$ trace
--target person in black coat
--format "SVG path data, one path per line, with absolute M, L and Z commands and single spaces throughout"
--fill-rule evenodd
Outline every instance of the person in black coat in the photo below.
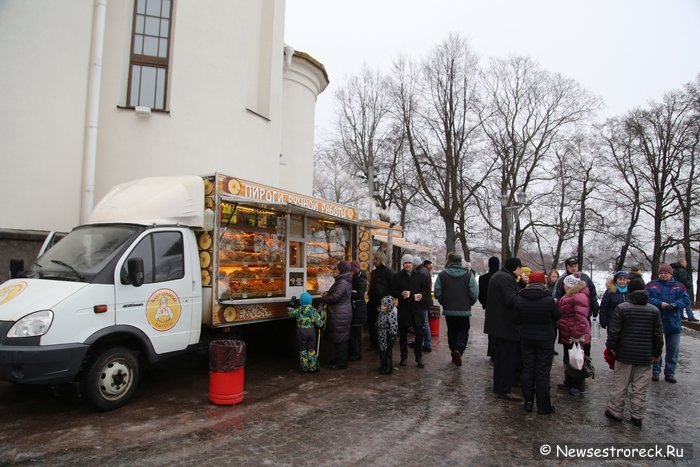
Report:
M 615 356 L 613 381 L 608 406 L 605 412 L 606 417 L 615 421 L 621 421 L 627 396 L 630 398 L 630 413 L 633 424 L 641 427 L 645 411 L 647 389 L 652 379 L 652 363 L 659 360 L 662 353 L 664 341 L 661 317 L 658 308 L 648 303 L 648 293 L 644 290 L 636 290 L 629 293 L 628 301 L 617 306 L 608 325 L 606 347 Z
M 369 287 L 367 309 L 367 318 L 368 332 L 370 340 L 370 347 L 373 349 L 378 349 L 377 330 L 376 325 L 378 314 L 378 309 L 381 305 L 381 299 L 386 296 L 391 294 L 391 290 L 394 273 L 391 269 L 384 264 L 384 255 L 380 252 L 375 252 L 373 258 L 373 264 L 375 268 L 371 273 Z
M 320 301 L 328 305 L 326 334 L 335 347 L 335 358 L 329 367 L 332 369 L 345 369 L 348 365 L 348 342 L 350 338 L 350 332 L 352 317 L 351 301 L 352 285 L 352 279 L 351 266 L 348 261 L 341 261 L 336 266 L 338 273 L 333 284 L 327 292 L 322 295 Z
M 424 309 L 430 306 L 432 299 L 427 275 L 413 271 L 413 256 L 407 254 L 402 257 L 403 270 L 394 275 L 391 295 L 398 299 L 398 311 L 400 354 L 401 356 L 400 365 L 405 367 L 408 355 L 408 328 L 413 326 L 415 338 L 414 352 L 417 365 L 422 368 L 424 364 L 422 358 L 423 336 L 422 329 L 424 325 Z
M 519 358 L 519 342 L 520 338 L 519 327 L 516 322 L 514 307 L 516 297 L 521 287 L 515 279 L 521 278 L 520 283 L 525 284 L 527 279 L 521 273 L 522 264 L 519 258 L 511 257 L 506 259 L 503 269 L 494 274 L 489 282 L 488 297 L 488 306 L 485 313 L 485 329 L 494 346 L 494 355 L 493 392 L 500 398 L 519 402 L 523 399 L 512 392 L 512 388 L 516 380 L 516 375 Z
M 547 288 L 545 284 L 546 279 L 544 273 L 534 272 L 529 275 L 529 285 L 520 291 L 515 302 L 516 321 L 520 326 L 520 340 L 522 364 L 522 388 L 525 401 L 524 409 L 528 412 L 532 412 L 536 395 L 537 414 L 549 414 L 555 411 L 551 404 L 550 391 L 550 374 L 553 358 L 556 332 L 555 326 L 560 317 L 560 313 L 552 294 Z
M 349 346 L 349 361 L 359 361 L 362 355 L 363 335 L 363 327 L 367 319 L 367 305 L 365 301 L 365 294 L 367 287 L 367 277 L 361 269 L 359 261 L 351 261 L 352 283 L 352 293 L 351 297 L 352 305 L 352 319 Z
M 683 284 L 687 289 L 689 296 L 692 296 L 692 279 L 687 267 L 687 261 L 683 256 L 675 263 L 670 263 L 673 270 L 673 276 L 675 280 Z M 681 320 L 685 319 L 683 315 L 683 311 L 686 313 L 689 322 L 697 322 L 699 321 L 694 315 L 691 304 L 684 310 L 681 310 Z
M 489 270 L 487 273 L 480 275 L 478 279 L 479 295 L 478 299 L 481 304 L 484 311 L 485 312 L 487 308 L 489 282 L 491 278 L 500 268 L 500 261 L 498 257 L 493 256 L 489 258 L 488 263 Z M 490 337 L 488 339 L 487 354 L 493 361 L 493 344 Z M 486 333 L 485 322 L 484 324 L 484 333 Z

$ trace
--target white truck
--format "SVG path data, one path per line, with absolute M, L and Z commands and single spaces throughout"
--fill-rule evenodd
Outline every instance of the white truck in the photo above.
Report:
M 43 254 L 21 275 L 0 285 L 0 380 L 26 384 L 53 384 L 78 381 L 84 399 L 100 410 L 114 409 L 126 403 L 134 395 L 142 365 L 200 348 L 214 334 L 235 325 L 286 318 L 289 299 L 306 291 L 318 295 L 331 278 L 335 265 L 343 259 L 358 258 L 369 267 L 369 234 L 360 228 L 354 208 L 257 184 L 217 173 L 211 176 L 157 177 L 141 179 L 115 187 L 96 206 L 88 224 L 77 227 Z

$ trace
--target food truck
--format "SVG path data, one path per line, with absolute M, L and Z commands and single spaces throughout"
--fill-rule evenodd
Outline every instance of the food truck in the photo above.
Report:
M 0 380 L 31 384 L 51 384 L 78 381 L 84 398 L 98 409 L 107 410 L 121 406 L 133 396 L 142 365 L 197 349 L 219 331 L 246 324 L 286 318 L 289 300 L 305 291 L 317 296 L 331 286 L 337 262 L 357 258 L 368 265 L 370 244 L 368 232 L 360 228 L 355 208 L 271 187 L 217 173 L 210 176 L 150 177 L 115 186 L 96 206 L 88 224 L 74 228 L 67 236 L 43 253 L 25 273 L 0 285 Z

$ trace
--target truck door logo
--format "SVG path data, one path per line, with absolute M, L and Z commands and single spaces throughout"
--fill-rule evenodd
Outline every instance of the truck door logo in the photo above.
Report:
M 22 292 L 26 288 L 27 284 L 26 282 L 18 282 L 11 285 L 4 287 L 0 289 L 0 305 L 4 304 L 10 301 Z
M 169 289 L 159 289 L 152 294 L 147 301 L 146 310 L 147 319 L 150 325 L 157 331 L 166 331 L 172 328 L 179 320 L 181 313 L 181 303 L 179 298 L 175 292 Z

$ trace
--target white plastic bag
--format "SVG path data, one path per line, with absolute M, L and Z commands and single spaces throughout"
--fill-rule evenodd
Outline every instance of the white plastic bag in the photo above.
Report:
M 569 365 L 573 368 L 577 370 L 582 370 L 584 363 L 584 351 L 579 342 L 574 342 L 572 349 L 568 350 L 569 360 Z

